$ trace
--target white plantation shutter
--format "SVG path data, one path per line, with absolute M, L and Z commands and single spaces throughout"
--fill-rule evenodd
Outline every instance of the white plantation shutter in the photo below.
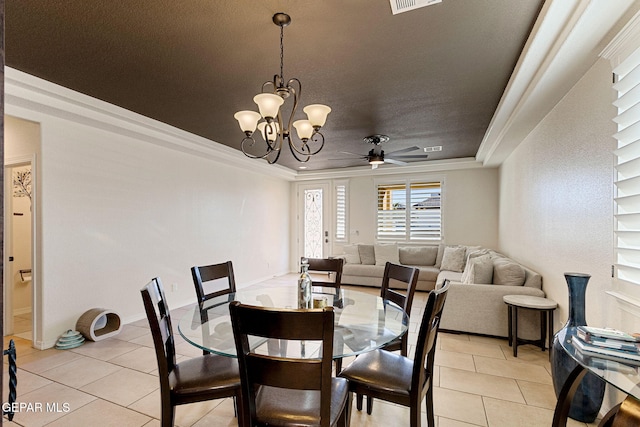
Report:
M 343 242 L 347 241 L 347 185 L 340 183 L 335 185 L 336 218 L 335 231 L 335 240 L 339 242 Z
M 378 184 L 377 189 L 378 196 L 377 223 L 377 238 L 381 240 L 404 241 L 441 241 L 441 182 L 409 182 Z
M 618 280 L 640 285 L 640 58 L 636 55 L 632 55 L 613 70 L 617 80 L 613 88 L 618 91 L 618 97 L 614 104 L 618 109 L 618 114 L 614 120 L 618 125 L 618 132 L 613 136 L 617 140 L 615 176 L 615 256 L 616 262 L 615 275 Z

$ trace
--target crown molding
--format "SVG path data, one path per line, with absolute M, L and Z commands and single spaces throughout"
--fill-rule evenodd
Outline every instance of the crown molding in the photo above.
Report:
M 486 166 L 498 166 L 506 159 L 598 59 L 599 47 L 610 31 L 633 4 L 633 0 L 618 0 L 614 2 L 603 0 L 553 0 L 546 1 L 528 39 L 475 158 Z
M 240 168 L 244 172 L 248 170 L 268 176 L 291 181 L 295 180 L 296 172 L 279 165 L 274 165 L 248 158 L 239 151 L 208 139 L 184 131 L 169 125 L 50 82 L 9 67 L 5 67 L 5 113 L 14 116 L 28 120 L 39 122 L 51 116 L 111 132 L 166 148 L 208 159 L 215 162 Z

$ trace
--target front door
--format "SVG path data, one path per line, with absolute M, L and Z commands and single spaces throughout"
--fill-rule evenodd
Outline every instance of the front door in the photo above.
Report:
M 330 220 L 329 215 L 329 184 L 316 184 L 312 185 L 300 185 L 298 195 L 300 203 L 300 210 L 299 215 L 301 227 L 300 234 L 301 238 L 299 239 L 301 256 L 312 258 L 323 258 L 329 256 L 329 238 L 330 234 L 329 229 Z

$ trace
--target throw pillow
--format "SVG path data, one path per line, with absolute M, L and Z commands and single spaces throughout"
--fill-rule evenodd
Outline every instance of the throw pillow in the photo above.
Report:
M 469 260 L 469 271 L 466 277 L 463 276 L 462 283 L 469 284 L 492 284 L 494 267 L 492 257 L 489 255 L 484 255 L 472 258 Z
M 374 245 L 375 265 L 380 266 L 385 266 L 387 261 L 396 264 L 400 264 L 399 257 L 399 253 L 397 243 L 391 244 L 378 244 Z
M 420 247 L 399 247 L 399 262 L 404 265 L 415 266 L 433 266 L 435 263 L 438 250 L 437 246 L 422 246 Z
M 442 259 L 444 251 L 445 246 L 444 244 L 440 244 L 438 247 L 438 253 L 437 251 L 436 261 L 434 266 L 439 269 L 441 268 Z
M 493 284 L 497 285 L 518 286 L 522 286 L 524 283 L 526 274 L 524 268 L 520 265 L 509 259 L 505 258 L 496 258 L 493 262 L 494 266 L 493 273 Z
M 440 270 L 445 270 L 457 272 L 463 272 L 465 260 L 466 251 L 466 247 L 444 247 L 442 262 Z
M 358 248 L 361 264 L 366 265 L 375 265 L 375 260 L 374 245 L 367 245 L 359 244 Z
M 361 264 L 358 246 L 359 245 L 354 244 L 350 245 L 345 245 L 343 248 L 345 263 L 350 264 Z

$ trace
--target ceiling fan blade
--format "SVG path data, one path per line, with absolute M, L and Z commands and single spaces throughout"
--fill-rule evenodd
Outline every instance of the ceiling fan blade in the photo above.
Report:
M 420 158 L 425 159 L 429 156 L 426 154 L 423 154 L 419 155 L 410 155 L 392 156 L 398 159 L 418 159 Z
M 348 154 L 353 156 L 357 156 L 357 157 L 362 159 L 366 159 L 368 157 L 365 155 L 358 154 L 356 153 L 343 151 L 339 151 L 339 153 L 344 154 Z
M 403 166 L 406 165 L 408 165 L 408 163 L 394 159 L 386 158 L 384 160 L 385 163 L 390 163 Z
M 388 156 L 392 156 L 397 154 L 406 153 L 417 150 L 420 150 L 420 147 L 414 146 L 412 147 L 411 147 L 399 150 L 389 153 L 387 153 Z

